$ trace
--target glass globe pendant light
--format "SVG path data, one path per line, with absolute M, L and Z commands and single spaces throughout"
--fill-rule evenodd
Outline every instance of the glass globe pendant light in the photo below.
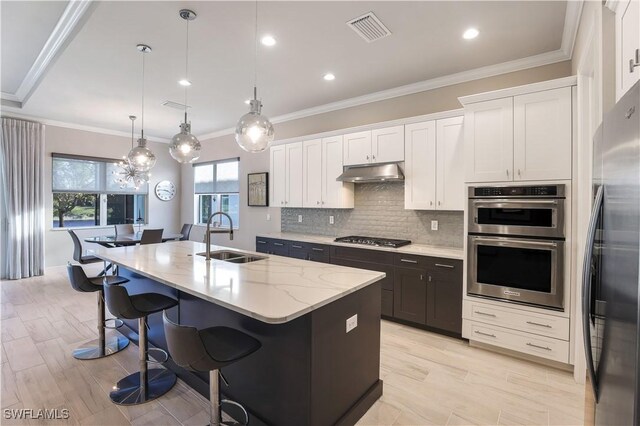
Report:
M 147 172 L 156 164 L 156 157 L 153 153 L 147 146 L 147 141 L 144 135 L 144 93 L 145 71 L 145 54 L 152 51 L 148 45 L 138 44 L 137 48 L 142 54 L 142 110 L 141 137 L 137 140 L 138 145 L 136 147 L 132 148 L 127 157 L 131 165 L 133 166 L 142 172 Z
M 241 117 L 237 124 L 235 132 L 235 138 L 238 145 L 244 150 L 248 152 L 255 153 L 265 151 L 271 144 L 275 136 L 273 126 L 269 119 L 261 114 L 262 103 L 257 98 L 257 70 L 258 36 L 258 2 L 256 0 L 255 11 L 255 46 L 254 69 L 254 85 L 253 98 L 250 102 L 250 111 Z
M 169 149 L 171 156 L 180 163 L 190 163 L 196 160 L 200 157 L 201 145 L 197 138 L 191 132 L 191 125 L 187 119 L 187 89 L 191 84 L 188 78 L 189 39 L 189 22 L 196 18 L 196 13 L 187 9 L 183 9 L 179 11 L 179 16 L 186 21 L 187 26 L 186 45 L 185 78 L 179 82 L 185 87 L 185 103 L 184 121 L 180 126 L 181 131 L 172 138 Z

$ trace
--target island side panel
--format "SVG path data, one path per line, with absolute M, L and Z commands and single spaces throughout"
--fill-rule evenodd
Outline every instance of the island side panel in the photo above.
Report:
M 298 426 L 313 424 L 310 417 L 311 365 L 311 319 L 309 314 L 283 324 L 268 324 L 246 316 L 188 294 L 181 292 L 180 301 L 180 322 L 201 329 L 213 326 L 225 326 L 240 330 L 259 340 L 262 346 L 257 352 L 222 370 L 229 383 L 229 388 L 221 384 L 221 390 L 228 398 L 239 401 L 252 413 L 269 424 Z M 207 380 L 207 374 L 200 374 L 203 380 Z
M 343 423 L 354 424 L 379 397 L 382 391 L 382 383 L 379 379 L 380 365 L 380 340 L 381 294 L 380 281 L 342 298 L 311 313 L 312 343 L 312 390 L 311 401 L 312 418 L 311 425 L 325 425 Z M 346 332 L 346 320 L 357 314 L 357 326 L 350 331 Z

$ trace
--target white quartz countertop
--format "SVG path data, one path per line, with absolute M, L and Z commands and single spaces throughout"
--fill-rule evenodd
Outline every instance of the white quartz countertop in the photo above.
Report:
M 315 235 L 282 232 L 280 233 L 273 233 L 259 234 L 258 237 L 281 239 L 331 245 L 351 247 L 365 249 L 387 251 L 392 252 L 444 258 L 462 260 L 465 256 L 462 248 L 443 247 L 418 244 L 412 244 L 397 248 L 382 247 L 336 242 L 334 237 Z
M 267 323 L 286 323 L 369 285 L 385 277 L 384 273 L 246 251 L 211 245 L 211 251 L 230 250 L 266 258 L 252 263 L 238 264 L 213 259 L 209 262 L 195 254 L 205 251 L 205 244 L 191 241 L 178 241 L 156 244 L 96 249 L 95 256 L 116 264 L 176 289 Z

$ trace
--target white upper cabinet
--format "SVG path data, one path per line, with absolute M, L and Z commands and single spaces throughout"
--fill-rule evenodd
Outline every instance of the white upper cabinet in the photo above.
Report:
M 371 160 L 371 131 L 365 131 L 343 135 L 343 163 L 345 166 L 349 165 L 368 164 Z
M 284 203 L 285 207 L 303 207 L 303 146 L 302 142 L 299 142 L 285 145 L 286 155 L 286 198 Z
M 354 183 L 341 182 L 336 180 L 343 173 L 343 136 L 333 136 L 335 137 L 323 138 L 321 143 L 322 149 L 321 155 L 315 158 L 316 163 L 321 164 L 321 206 L 324 208 L 354 208 Z M 322 161 L 318 161 L 320 157 Z
M 286 154 L 285 145 L 278 145 L 280 146 L 275 146 L 270 149 L 270 177 L 269 181 L 270 205 L 277 207 L 284 207 L 286 199 L 286 177 L 287 173 L 286 160 Z
M 616 49 L 616 99 L 621 98 L 640 78 L 640 2 L 637 0 L 622 0 L 615 3 Z
M 321 139 L 316 139 L 303 142 L 303 199 L 302 206 L 308 208 L 321 207 L 322 201 L 322 185 L 323 181 L 322 177 L 323 167 L 321 159 L 322 157 L 322 143 Z
M 343 136 L 343 163 L 345 166 L 375 163 L 383 163 L 404 161 L 405 156 L 404 151 L 404 125 L 378 129 L 347 134 Z
M 405 151 L 406 155 L 405 164 L 405 209 L 415 209 L 428 210 L 435 209 L 436 191 L 436 121 L 431 121 L 406 125 L 405 130 Z
M 570 86 L 556 89 L 516 96 L 513 98 L 514 112 L 514 180 L 554 180 L 571 179 L 572 143 L 572 121 L 571 90 Z
M 399 126 L 389 127 L 380 129 L 376 129 L 371 132 L 372 149 L 371 150 L 371 162 L 374 163 L 400 162 L 405 160 L 404 141 L 404 136 L 405 126 L 401 125 Z
M 465 116 L 464 120 L 465 126 L 464 139 L 466 178 L 466 182 L 484 182 L 513 180 L 513 97 L 504 98 L 475 103 L 465 106 Z
M 464 118 L 461 116 L 436 121 L 436 210 L 455 210 L 464 211 L 466 195 L 465 193 L 463 157 L 464 137 Z

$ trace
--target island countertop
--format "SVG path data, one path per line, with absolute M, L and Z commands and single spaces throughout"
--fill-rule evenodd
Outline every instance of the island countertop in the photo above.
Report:
M 205 244 L 191 241 L 177 241 L 168 243 L 96 249 L 95 256 L 133 271 L 141 275 L 221 306 L 267 323 L 275 324 L 288 322 L 367 286 L 385 277 L 384 273 L 252 252 L 213 245 L 210 251 L 230 250 L 266 258 L 252 263 L 238 264 L 213 259 L 206 263 L 205 258 L 195 254 L 205 251 Z

